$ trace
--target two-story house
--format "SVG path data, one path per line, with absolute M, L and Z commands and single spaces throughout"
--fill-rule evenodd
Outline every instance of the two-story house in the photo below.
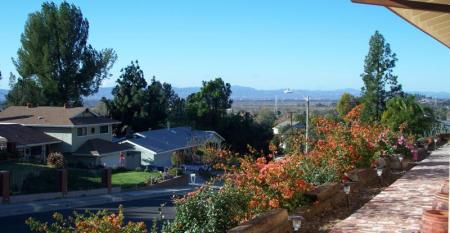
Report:
M 110 167 L 126 166 L 131 168 L 136 166 L 133 158 L 127 158 L 126 152 L 131 149 L 130 147 L 112 142 L 112 126 L 121 122 L 105 117 L 99 116 L 94 113 L 85 107 L 76 107 L 72 108 L 64 107 L 54 107 L 42 106 L 38 107 L 24 106 L 11 106 L 0 112 L 0 124 L 18 124 L 39 131 L 59 140 L 61 142 L 48 145 L 48 152 L 55 151 L 61 152 L 71 160 L 77 160 L 91 166 L 102 165 Z

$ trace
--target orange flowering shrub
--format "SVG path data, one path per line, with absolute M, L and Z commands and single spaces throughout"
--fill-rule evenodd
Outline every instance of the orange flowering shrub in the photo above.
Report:
M 315 124 L 315 131 L 317 139 L 313 143 L 313 149 L 309 155 L 316 164 L 323 164 L 323 161 L 326 161 L 327 165 L 336 169 L 339 176 L 341 176 L 346 172 L 358 167 L 369 167 L 374 166 L 379 154 L 375 152 L 379 151 L 379 136 L 390 130 L 378 124 L 367 124 L 363 123 L 359 120 L 362 106 L 360 105 L 350 111 L 344 118 L 345 122 L 340 122 L 323 118 L 317 118 Z
M 119 206 L 119 210 L 117 214 L 109 212 L 105 210 L 99 211 L 97 213 L 85 212 L 85 214 L 74 213 L 75 217 L 64 218 L 63 214 L 57 213 L 53 214 L 54 223 L 50 224 L 40 222 L 32 218 L 26 219 L 26 224 L 29 225 L 31 231 L 40 232 L 48 232 L 46 233 L 54 232 L 77 233 L 102 233 L 106 232 L 111 233 L 147 233 L 146 225 L 142 222 L 132 222 L 124 223 L 124 219 L 122 206 Z
M 303 201 L 303 194 L 312 187 L 302 179 L 302 174 L 299 169 L 301 162 L 301 156 L 287 156 L 281 160 L 273 161 L 268 161 L 262 156 L 255 161 L 247 158 L 241 160 L 240 168 L 226 175 L 226 182 L 241 190 L 246 193 L 250 194 L 251 199 L 248 205 L 250 215 L 254 215 L 266 210 L 274 208 L 284 208 L 292 210 L 301 205 Z
M 291 211 L 300 206 L 305 202 L 304 194 L 316 185 L 341 180 L 345 173 L 357 167 L 373 167 L 379 156 L 391 153 L 388 148 L 396 148 L 400 145 L 408 145 L 407 140 L 400 134 L 394 133 L 387 128 L 377 124 L 366 124 L 360 121 L 361 106 L 357 106 L 346 115 L 343 122 L 320 117 L 315 119 L 313 131 L 311 129 L 310 150 L 306 156 L 300 152 L 301 144 L 306 142 L 302 134 L 292 140 L 294 146 L 291 154 L 277 160 L 272 160 L 277 151 L 276 146 L 270 145 L 271 154 L 265 155 L 249 147 L 250 155 L 238 159 L 239 156 L 228 151 L 215 151 L 211 152 L 217 167 L 225 171 L 225 184 L 221 191 L 217 192 L 202 188 L 180 199 L 177 205 L 178 211 L 176 221 L 171 225 L 172 229 L 184 229 L 192 224 L 199 229 L 210 229 L 206 232 L 216 232 L 211 229 L 224 229 L 232 226 L 227 225 L 219 219 L 227 219 L 235 224 L 249 219 L 264 211 L 275 208 L 284 208 Z M 235 203 L 240 203 L 238 209 L 229 209 Z

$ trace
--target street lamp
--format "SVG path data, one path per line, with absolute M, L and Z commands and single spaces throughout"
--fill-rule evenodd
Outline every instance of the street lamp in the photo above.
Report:
M 196 178 L 196 174 L 195 173 L 191 173 L 193 174 L 190 174 L 190 178 L 192 186 L 193 185 L 195 185 Z
M 404 171 L 403 164 L 403 162 L 402 162 L 404 159 L 404 155 L 400 154 L 398 157 L 400 162 L 400 166 L 402 173 Z
M 349 196 L 351 192 L 351 185 L 354 183 L 356 182 L 354 182 L 347 181 L 343 183 L 343 190 L 346 195 L 347 208 L 349 208 Z
M 294 232 L 299 232 L 299 231 L 301 227 L 301 222 L 305 219 L 302 216 L 298 215 L 291 215 L 287 218 L 292 222 L 292 226 L 294 230 Z
M 381 187 L 383 182 L 382 180 L 383 168 L 381 167 L 377 167 L 376 171 L 378 178 L 379 176 L 380 187 Z
M 305 96 L 306 106 L 306 116 L 305 135 L 306 144 L 305 145 L 305 154 L 308 154 L 309 148 L 308 149 L 309 131 L 309 106 L 310 98 L 308 95 L 306 98 Z

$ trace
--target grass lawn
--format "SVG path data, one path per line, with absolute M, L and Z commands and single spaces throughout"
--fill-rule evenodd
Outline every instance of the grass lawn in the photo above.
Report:
M 9 162 L 0 162 L 0 170 L 6 170 L 12 172 L 10 173 L 19 174 L 27 174 L 31 172 L 39 172 L 43 170 L 47 170 L 52 169 L 46 165 L 40 164 L 16 162 L 11 162 L 7 161 Z
M 152 177 L 161 177 L 161 174 L 158 172 L 133 171 L 132 171 L 127 171 L 123 172 L 113 172 L 112 177 L 112 185 L 115 186 L 119 186 L 127 188 L 132 187 L 141 186 L 148 182 L 151 176 Z
M 45 192 L 45 190 L 55 190 L 57 180 L 56 173 L 56 169 L 50 167 L 46 165 L 30 163 L 8 162 L 0 162 L 0 170 L 7 170 L 11 172 L 11 184 L 13 189 L 13 193 L 22 193 L 22 184 L 29 174 L 40 175 L 44 170 L 48 173 L 42 178 L 37 177 L 31 181 L 34 187 L 29 187 L 27 193 Z M 102 171 L 101 169 L 88 169 L 68 168 L 68 187 L 69 191 L 93 189 L 104 187 L 101 183 Z M 112 185 L 125 188 L 129 188 L 141 186 L 147 183 L 151 177 L 161 177 L 160 172 L 130 171 L 113 171 L 112 178 Z

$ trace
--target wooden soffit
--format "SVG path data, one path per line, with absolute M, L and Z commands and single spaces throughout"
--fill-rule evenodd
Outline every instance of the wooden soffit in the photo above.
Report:
M 384 6 L 402 18 L 440 42 L 450 49 L 450 0 L 353 0 L 351 2 Z

